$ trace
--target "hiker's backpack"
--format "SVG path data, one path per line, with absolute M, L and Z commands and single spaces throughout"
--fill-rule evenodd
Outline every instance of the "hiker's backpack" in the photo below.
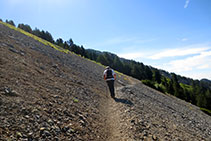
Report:
M 113 78 L 114 78 L 113 73 L 112 75 L 112 71 L 113 70 L 109 69 L 106 71 L 106 79 Z

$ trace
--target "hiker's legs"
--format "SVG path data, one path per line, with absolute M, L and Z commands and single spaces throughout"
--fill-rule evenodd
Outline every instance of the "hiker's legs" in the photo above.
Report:
M 112 80 L 108 81 L 107 82 L 110 92 L 111 96 L 113 99 L 115 97 L 115 93 L 114 90 L 115 92 L 114 87 L 114 81 Z

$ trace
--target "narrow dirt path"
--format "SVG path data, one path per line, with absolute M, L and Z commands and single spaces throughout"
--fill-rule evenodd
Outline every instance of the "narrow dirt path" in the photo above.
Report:
M 120 127 L 121 129 L 120 120 L 120 112 L 119 108 L 117 104 L 113 99 L 109 98 L 108 97 L 107 110 L 107 121 L 109 133 L 108 141 L 119 141 L 124 140 L 123 138 L 124 134 L 121 130 Z
M 121 96 L 122 94 L 120 90 L 129 85 L 125 85 L 127 86 L 117 86 L 115 87 L 115 91 L 117 99 L 115 100 L 110 97 L 110 94 L 108 90 L 107 93 L 107 97 L 104 108 L 106 116 L 107 121 L 106 122 L 108 130 L 108 135 L 109 135 L 107 140 L 110 141 L 131 141 L 133 140 L 130 134 L 129 128 L 130 126 L 130 122 L 129 124 L 127 119 L 130 117 L 126 117 L 124 113 L 125 113 L 125 105 L 129 104 L 130 106 L 130 101 L 125 100 L 127 99 L 122 99 Z M 130 81 L 130 85 L 133 85 L 138 83 L 132 80 L 128 80 Z

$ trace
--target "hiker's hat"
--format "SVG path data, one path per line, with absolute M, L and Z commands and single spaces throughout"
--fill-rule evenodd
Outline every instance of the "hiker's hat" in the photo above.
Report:
M 110 69 L 110 66 L 107 66 L 106 69 Z

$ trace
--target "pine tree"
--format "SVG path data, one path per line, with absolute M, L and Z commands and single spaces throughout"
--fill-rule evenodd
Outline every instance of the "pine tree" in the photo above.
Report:
M 161 82 L 161 75 L 159 71 L 160 70 L 154 69 L 153 74 L 153 80 L 160 84 Z
M 172 73 L 173 86 L 174 92 L 174 96 L 178 97 L 179 98 L 184 99 L 184 95 L 183 94 L 182 89 L 178 81 L 176 74 Z
M 114 68 L 119 71 L 122 71 L 123 69 L 123 65 L 118 56 L 115 56 L 113 66 L 114 64 Z
M 86 56 L 86 52 L 83 46 L 81 46 L 81 56 Z
M 199 93 L 201 94 L 197 95 L 197 106 L 206 108 L 207 103 L 205 95 L 203 93 Z
M 105 57 L 104 55 L 99 55 L 97 58 L 97 62 L 101 62 L 100 63 L 107 66 L 108 65 L 109 65 L 108 61 Z
M 137 64 L 132 66 L 131 75 L 136 78 L 140 80 L 141 80 L 142 76 L 141 77 L 140 66 L 138 66 Z
M 26 24 L 25 25 L 23 24 L 18 24 L 18 28 L 22 29 L 27 32 L 32 33 L 32 30 L 30 26 Z
M 69 46 L 72 46 L 74 43 L 71 37 L 67 42 Z
M 207 90 L 205 94 L 206 100 L 207 100 L 206 107 L 207 109 L 211 110 L 211 90 L 207 89 Z
M 151 70 L 148 66 L 145 66 L 145 68 L 146 78 L 144 79 L 152 80 L 153 76 L 153 74 Z
M 61 47 L 64 47 L 64 44 L 62 39 L 60 38 L 56 40 L 56 44 Z
M 168 84 L 167 88 L 167 92 L 170 94 L 174 95 L 173 81 L 172 79 L 171 79 Z
M 7 21 L 9 20 L 6 20 L 6 23 L 11 24 L 9 25 L 15 26 L 15 23 L 11 20 Z

